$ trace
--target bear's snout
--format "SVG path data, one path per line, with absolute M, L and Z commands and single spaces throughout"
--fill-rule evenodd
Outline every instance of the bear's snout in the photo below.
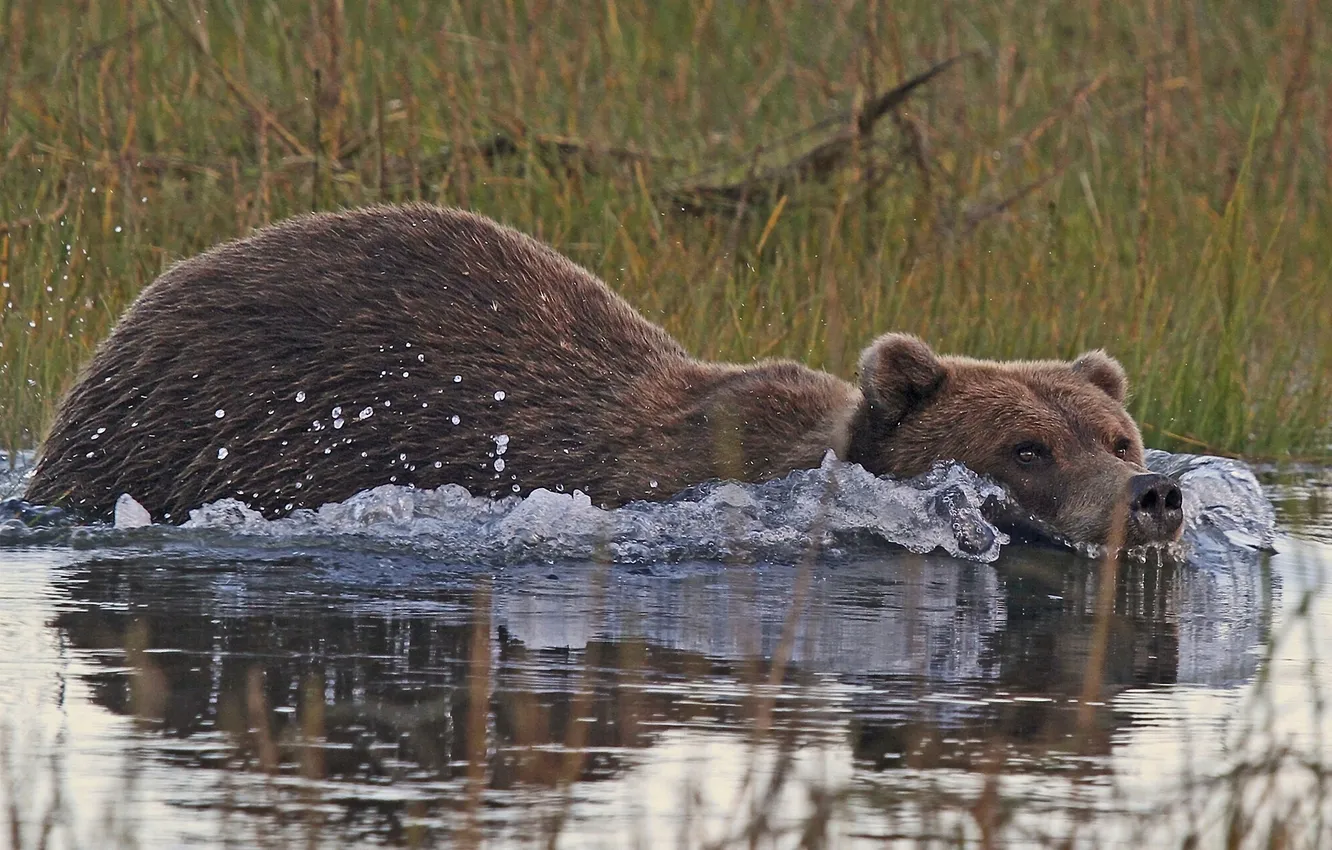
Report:
M 1158 542 L 1173 539 L 1178 533 L 1183 523 L 1182 506 L 1182 493 L 1177 483 L 1167 476 L 1154 473 L 1134 475 L 1129 481 L 1130 543 Z

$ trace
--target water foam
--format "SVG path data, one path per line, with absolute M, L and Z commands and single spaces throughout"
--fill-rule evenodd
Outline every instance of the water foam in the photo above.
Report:
M 276 545 L 313 542 L 382 551 L 386 549 L 457 561 L 508 563 L 595 559 L 624 563 L 749 559 L 792 561 L 814 553 L 827 558 L 889 544 L 917 553 L 937 552 L 972 561 L 993 562 L 1010 539 L 992 520 L 1013 514 L 1015 506 L 999 485 L 957 463 L 941 462 L 916 479 L 896 480 L 873 476 L 858 465 L 839 462 L 829 453 L 820 467 L 763 483 L 709 482 L 691 487 L 665 502 L 636 502 L 609 511 L 593 505 L 588 496 L 541 490 L 497 500 L 473 496 L 455 484 L 428 491 L 389 484 L 362 492 L 347 500 L 269 520 L 236 499 L 224 499 L 197 509 L 181 527 L 121 528 L 98 526 L 52 529 L 51 516 L 12 500 L 0 520 L 0 540 L 36 543 L 67 537 L 78 546 L 114 545 L 126 535 L 230 537 Z M 1149 468 L 1178 477 L 1184 494 L 1185 529 L 1182 541 L 1170 554 L 1193 562 L 1224 561 L 1227 552 L 1271 549 L 1275 533 L 1275 515 L 1252 471 L 1241 462 L 1223 458 L 1148 451 Z M 0 476 L 0 497 L 22 491 L 22 472 Z

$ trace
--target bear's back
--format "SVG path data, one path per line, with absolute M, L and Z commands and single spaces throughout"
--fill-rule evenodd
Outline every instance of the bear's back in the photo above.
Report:
M 176 264 L 143 292 L 98 351 L 67 398 L 44 445 L 28 498 L 65 503 L 95 516 L 107 516 L 120 492 L 131 492 L 157 519 L 180 520 L 187 508 L 232 495 L 271 515 L 340 499 L 387 481 L 429 487 L 451 482 L 496 495 L 524 485 L 523 476 L 584 487 L 608 451 L 595 437 L 631 429 L 633 387 L 652 374 L 686 375 L 700 368 L 667 333 L 644 319 L 595 277 L 541 243 L 479 216 L 421 204 L 298 217 Z
M 678 343 L 658 327 L 647 322 L 597 278 L 542 243 L 488 219 L 463 211 L 418 204 L 296 217 L 181 262 L 152 284 L 124 317 L 117 334 L 142 326 L 148 339 L 166 338 L 172 331 L 159 325 L 162 315 L 211 328 L 221 320 L 239 322 L 238 329 L 267 335 L 259 343 L 288 338 L 305 341 L 355 325 L 359 332 L 393 335 L 454 333 L 493 344 L 506 336 L 612 358 L 617 365 L 667 354 L 684 354 Z

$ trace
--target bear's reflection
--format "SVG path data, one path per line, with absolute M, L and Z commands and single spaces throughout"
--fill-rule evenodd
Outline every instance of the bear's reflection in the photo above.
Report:
M 635 569 L 594 565 L 514 568 L 492 576 L 415 564 L 399 585 L 364 579 L 367 570 L 330 559 L 209 560 L 193 557 L 179 565 L 155 556 L 87 561 L 59 578 L 65 597 L 57 625 L 75 649 L 87 650 L 103 669 L 89 676 L 95 701 L 115 713 L 136 715 L 168 737 L 227 741 L 228 748 L 175 749 L 180 762 L 232 768 L 306 772 L 337 780 L 407 783 L 460 777 L 479 761 L 494 789 L 614 777 L 665 730 L 702 723 L 717 734 L 750 735 L 759 711 L 775 653 L 790 652 L 769 734 L 786 746 L 831 733 L 846 737 L 862 769 L 970 767 L 993 754 L 995 742 L 1021 758 L 1014 770 L 1045 770 L 1063 755 L 1105 754 L 1122 717 L 1104 703 L 1128 686 L 1186 681 L 1225 685 L 1250 678 L 1267 627 L 1264 578 L 1256 563 L 1208 573 L 1187 566 L 1123 564 L 1116 575 L 1114 602 L 1098 630 L 1098 564 L 1049 550 L 1012 550 L 996 567 L 907 555 L 814 567 L 795 629 L 782 637 L 800 572 L 794 567 L 700 565 Z M 1103 657 L 1091 722 L 1078 715 L 1091 657 Z

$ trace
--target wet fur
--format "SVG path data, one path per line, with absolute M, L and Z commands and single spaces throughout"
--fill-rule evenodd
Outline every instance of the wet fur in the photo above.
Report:
M 99 350 L 61 406 L 41 453 L 28 498 L 69 505 L 93 517 L 109 517 L 119 494 L 127 491 L 157 519 L 184 520 L 189 509 L 222 497 L 237 497 L 270 516 L 346 498 L 363 489 L 390 482 L 428 488 L 457 482 L 476 494 L 505 495 L 541 487 L 585 491 L 600 505 L 662 497 L 722 473 L 754 481 L 816 464 L 835 444 L 858 397 L 851 385 L 794 363 L 770 362 L 747 367 L 699 362 L 590 274 L 547 247 L 513 230 L 473 214 L 421 205 L 298 217 L 177 264 L 143 292 Z M 509 437 L 502 473 L 494 470 L 499 435 Z M 336 429 L 332 410 L 341 407 L 343 426 Z
M 759 481 L 817 465 L 828 448 L 876 473 L 914 475 L 939 458 L 955 458 L 1010 485 L 1027 506 L 1081 540 L 1103 536 L 1143 455 L 1139 433 L 1123 409 L 1124 375 L 1116 362 L 1096 351 L 1075 362 L 1002 363 L 938 357 L 916 338 L 892 333 L 877 340 L 861 359 L 861 387 L 786 360 L 742 366 L 698 361 L 583 268 L 514 230 L 472 214 L 422 204 L 297 217 L 179 263 L 146 289 L 97 352 L 63 403 L 43 447 L 27 497 L 108 518 L 120 493 L 128 492 L 158 520 L 183 521 L 190 509 L 223 497 L 237 497 L 269 516 L 336 501 L 385 482 L 431 488 L 452 482 L 492 497 L 536 489 L 584 490 L 598 505 L 667 497 L 687 485 L 716 477 Z M 1013 439 L 1033 435 L 1051 443 L 1059 463 L 1035 476 L 1011 468 Z M 1106 446 L 1123 435 L 1132 441 L 1132 457 L 1117 459 Z
M 1123 407 L 1128 385 L 1122 367 L 1102 351 L 1091 351 L 1074 361 L 986 361 L 963 357 L 939 357 L 921 341 L 908 335 L 886 334 L 863 354 L 861 371 L 868 407 L 853 433 L 847 457 L 879 475 L 912 476 L 925 471 L 939 457 L 963 460 L 969 467 L 1003 482 L 1024 507 L 1072 539 L 1099 542 L 1114 536 L 1136 544 L 1158 536 L 1153 529 L 1135 527 L 1136 519 L 1123 513 L 1130 478 L 1145 472 L 1143 443 L 1138 428 Z M 1022 443 L 1039 443 L 1050 450 L 1048 458 L 1025 468 L 1016 461 L 1016 450 Z

